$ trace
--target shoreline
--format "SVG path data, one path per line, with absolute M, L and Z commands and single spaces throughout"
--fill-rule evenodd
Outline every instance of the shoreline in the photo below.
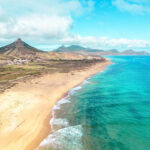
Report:
M 84 85 L 84 81 L 88 81 L 88 79 L 99 73 L 104 72 L 102 71 L 99 72 L 94 74 L 86 78 L 79 84 L 70 89 L 68 92 L 67 91 L 65 95 L 64 93 L 64 97 L 63 95 L 58 101 L 57 100 L 54 106 L 52 107 L 51 112 L 51 117 L 49 118 L 50 120 L 49 119 L 49 124 L 51 132 L 49 133 L 47 137 L 46 137 L 42 140 L 38 146 L 39 147 L 35 147 L 38 148 L 34 150 L 41 150 L 40 144 L 41 144 L 45 141 L 43 140 L 46 140 L 49 135 L 50 135 L 52 131 L 52 127 L 51 123 L 52 119 L 55 119 L 53 115 L 53 111 L 55 111 L 53 109 L 56 105 L 56 108 L 58 104 L 59 105 L 58 103 L 64 99 L 67 99 L 65 98 L 70 97 L 70 94 L 69 94 L 71 90 L 75 90 L 74 89 L 79 87 L 83 85 Z M 78 92 L 78 89 L 77 90 Z M 55 115 L 55 112 L 54 113 Z
M 52 115 L 52 109 L 55 104 L 64 97 L 66 96 L 71 89 L 82 84 L 84 80 L 86 80 L 92 76 L 104 70 L 105 70 L 108 65 L 113 64 L 108 60 L 105 62 L 96 64 L 84 70 L 78 71 L 74 71 L 73 74 L 71 73 L 64 74 L 66 73 L 59 74 L 45 75 L 41 77 L 34 79 L 32 79 L 32 81 L 28 83 L 20 83 L 7 91 L 0 95 L 0 98 L 4 98 L 9 94 L 11 95 L 15 91 L 23 85 L 23 87 L 18 91 L 20 92 L 24 91 L 26 89 L 25 93 L 22 93 L 25 95 L 24 97 L 32 99 L 38 98 L 39 100 L 31 102 L 28 104 L 24 106 L 24 103 L 22 107 L 26 107 L 18 113 L 16 113 L 14 119 L 15 117 L 16 124 L 12 127 L 16 126 L 15 130 L 11 128 L 8 126 L 6 134 L 4 131 L 3 135 L 0 135 L 0 149 L 7 150 L 13 150 L 11 149 L 20 150 L 32 150 L 38 147 L 42 140 L 46 138 L 50 133 L 50 125 L 49 123 L 51 119 Z M 58 95 L 57 90 L 59 90 L 59 94 Z M 20 98 L 20 96 L 20 94 L 19 97 L 13 97 L 16 98 Z M 21 93 L 16 93 L 16 95 Z M 60 80 L 60 83 L 56 83 L 59 82 Z M 28 131 L 31 130 L 30 132 Z

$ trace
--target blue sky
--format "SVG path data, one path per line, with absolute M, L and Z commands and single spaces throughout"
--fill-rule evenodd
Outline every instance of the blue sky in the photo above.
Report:
M 88 47 L 102 49 L 116 49 L 123 50 L 130 49 L 143 50 L 150 51 L 150 29 L 149 31 L 150 23 L 150 0 L 54 0 L 21 0 L 0 0 L 0 44 L 1 46 L 13 41 L 19 37 L 36 47 L 41 49 L 48 50 L 53 49 L 61 45 L 67 45 L 76 44 Z
M 89 34 L 95 36 L 106 36 L 112 38 L 121 38 L 138 39 L 149 40 L 150 38 L 150 30 L 148 30 L 148 29 L 150 25 L 150 21 L 149 16 L 150 18 L 150 12 L 145 12 L 142 10 L 135 11 L 133 6 L 132 10 L 125 9 L 120 8 L 114 4 L 112 3 L 116 1 L 107 0 L 97 0 L 93 1 L 95 4 L 92 12 L 89 13 L 85 15 L 75 19 L 74 27 L 74 31 L 86 36 Z M 138 5 L 144 6 L 146 6 L 141 3 L 134 3 Z M 149 7 L 150 9 L 150 3 L 146 2 L 148 8 Z M 138 2 L 142 1 L 143 0 L 138 0 L 136 1 Z M 115 0 L 118 1 L 124 1 L 122 0 Z M 125 1 L 128 2 L 130 1 Z

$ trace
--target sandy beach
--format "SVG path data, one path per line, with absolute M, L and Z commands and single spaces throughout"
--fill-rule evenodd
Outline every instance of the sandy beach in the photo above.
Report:
M 89 68 L 80 71 L 76 71 L 68 73 L 56 73 L 43 75 L 39 77 L 33 79 L 25 80 L 24 82 L 20 82 L 16 85 L 10 89 L 6 90 L 4 93 L 0 94 L 0 150 L 32 150 L 36 148 L 40 143 L 50 132 L 50 127 L 49 123 L 51 116 L 51 110 L 57 101 L 66 94 L 72 88 L 80 84 L 84 80 L 89 77 L 105 69 L 111 62 L 108 61 L 103 63 L 98 63 Z

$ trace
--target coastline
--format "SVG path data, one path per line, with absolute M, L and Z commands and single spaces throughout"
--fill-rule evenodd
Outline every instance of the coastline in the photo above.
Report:
M 1 107 L 11 102 L 14 104 L 9 104 L 10 107 L 6 109 L 9 113 L 3 116 L 6 121 L 0 131 L 0 149 L 7 150 L 13 150 L 11 149 L 20 150 L 32 150 L 37 147 L 40 143 L 50 132 L 50 127 L 49 123 L 51 116 L 51 110 L 56 103 L 67 94 L 69 90 L 83 83 L 83 81 L 97 73 L 104 70 L 107 66 L 112 63 L 108 60 L 103 63 L 98 63 L 84 70 L 80 71 L 76 71 L 68 73 L 59 73 L 44 75 L 41 77 L 33 79 L 25 83 L 21 82 L 16 85 L 10 89 L 5 91 L 4 93 L 0 94 L 0 103 L 5 100 L 6 101 Z M 10 118 L 14 118 L 10 122 L 8 121 Z M 9 108 L 12 109 L 9 111 Z M 2 112 L 1 110 L 0 108 L 0 112 Z M 58 93 L 59 90 L 59 95 Z

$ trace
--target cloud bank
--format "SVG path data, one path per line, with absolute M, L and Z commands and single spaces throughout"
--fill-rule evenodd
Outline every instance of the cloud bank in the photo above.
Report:
M 18 19 L 19 18 L 11 18 L 7 21 L 9 22 L 0 22 L 0 35 L 3 37 L 11 38 L 16 37 L 27 37 L 25 36 L 32 37 L 37 37 L 37 36 L 45 38 L 59 38 L 65 35 L 69 29 L 72 24 L 72 19 L 68 16 L 64 17 L 56 16 L 36 15 L 31 15 L 30 17 L 26 16 L 23 17 Z
M 71 0 L 39 0 L 40 1 L 32 0 L 33 1 L 25 0 L 22 1 L 18 0 L 0 0 L 0 37 L 6 38 L 27 37 L 34 37 L 39 36 L 42 38 L 58 38 L 63 36 L 66 35 L 71 27 L 73 22 L 72 15 L 81 15 L 85 11 L 89 11 L 92 9 L 93 5 L 92 1 L 86 1 Z
M 150 39 L 149 41 L 143 40 L 131 40 L 122 38 L 118 39 L 111 39 L 107 37 L 97 37 L 91 36 L 83 37 L 79 35 L 73 35 L 75 36 L 70 36 L 65 38 L 61 40 L 60 39 L 60 43 L 64 44 L 69 45 L 75 44 L 80 45 L 87 47 L 101 49 L 105 49 L 103 50 L 110 49 L 120 49 L 118 50 L 132 49 L 143 50 L 141 49 L 148 50 L 146 49 L 150 48 Z
M 124 11 L 136 14 L 139 14 L 150 13 L 150 1 L 148 0 L 112 0 L 112 4 L 121 11 Z
M 129 49 L 133 48 L 140 49 L 146 49 L 150 48 L 150 41 L 140 40 L 131 40 L 122 38 L 118 39 L 112 39 L 105 37 L 83 36 L 74 34 L 74 35 L 69 32 L 72 27 L 74 21 L 73 16 L 78 17 L 90 12 L 94 9 L 94 0 L 39 0 L 37 3 L 37 0 L 21 0 L 23 1 L 17 0 L 0 0 L 0 43 L 4 43 L 7 41 L 9 42 L 14 40 L 19 37 L 23 38 L 26 41 L 33 41 L 32 43 L 38 44 L 39 43 L 41 48 L 47 49 L 51 47 L 51 45 L 62 45 L 67 44 L 65 45 L 77 44 L 88 47 L 102 49 L 115 49 L 113 48 L 122 49 Z M 123 11 L 134 12 L 134 13 L 139 12 L 148 11 L 148 7 L 145 5 L 150 3 L 148 0 L 112 0 L 114 6 Z

